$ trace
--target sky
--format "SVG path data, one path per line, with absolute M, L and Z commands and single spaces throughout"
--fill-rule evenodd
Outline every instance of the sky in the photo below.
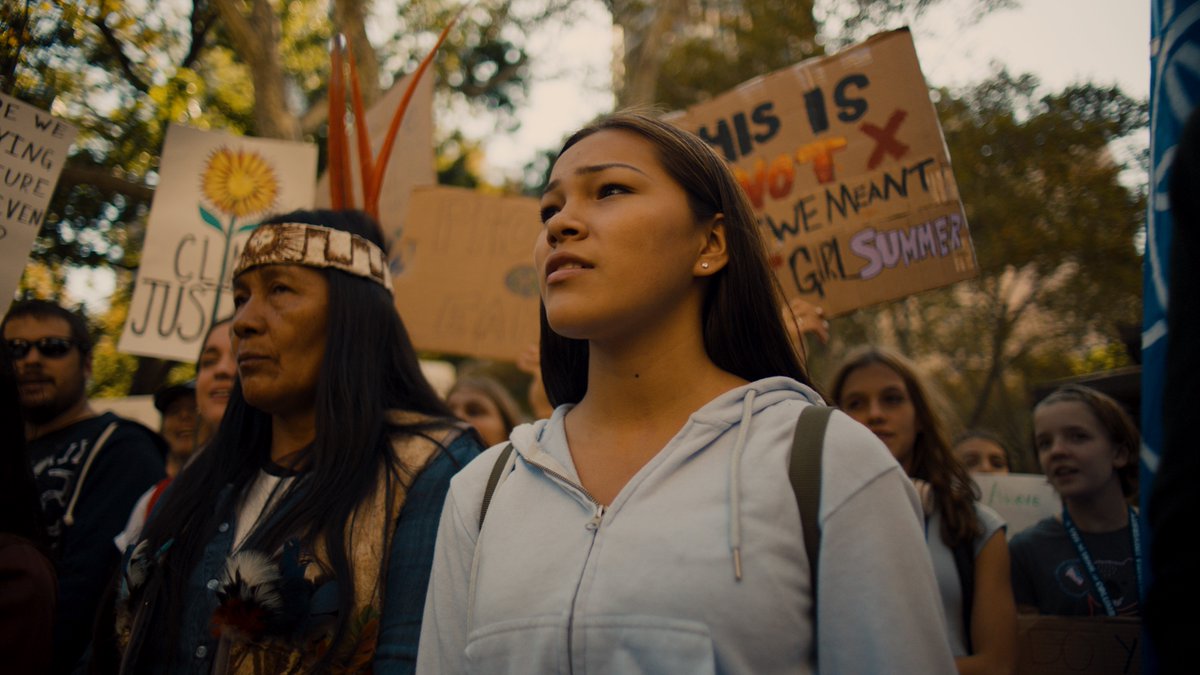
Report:
M 1143 99 L 1149 93 L 1149 0 L 1019 0 L 1018 8 L 993 12 L 974 20 L 966 10 L 967 0 L 946 0 L 911 26 L 919 57 L 928 83 L 934 86 L 962 87 L 986 78 L 1001 64 L 1015 74 L 1034 73 L 1049 92 L 1080 81 L 1119 85 L 1126 94 Z M 568 133 L 613 106 L 610 75 L 614 39 L 610 19 L 598 0 L 579 2 L 586 15 L 571 27 L 545 31 L 530 37 L 535 77 L 541 80 L 532 88 L 529 103 L 521 114 L 522 128 L 513 134 L 493 135 L 484 119 L 465 126 L 468 133 L 486 140 L 485 175 L 494 180 L 516 173 L 539 149 L 556 147 Z

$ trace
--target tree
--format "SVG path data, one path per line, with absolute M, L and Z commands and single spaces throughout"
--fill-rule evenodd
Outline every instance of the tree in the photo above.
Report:
M 914 20 L 941 0 L 857 0 L 847 3 L 821 3 L 811 0 L 605 0 L 621 38 L 621 57 L 614 84 L 618 107 L 653 104 L 679 110 L 731 88 L 744 81 L 824 53 L 824 44 L 842 45 L 902 19 Z M 964 10 L 978 17 L 995 9 L 1013 5 L 1013 0 L 970 0 Z
M 81 130 L 33 249 L 33 260 L 56 269 L 66 265 L 116 268 L 117 273 L 136 271 L 166 125 L 175 122 L 261 136 L 308 140 L 324 145 L 329 43 L 336 29 L 345 34 L 356 58 L 368 102 L 396 77 L 411 70 L 432 44 L 432 37 L 456 13 L 457 4 L 428 0 L 408 1 L 403 16 L 388 16 L 387 7 L 365 0 L 293 0 L 196 0 L 162 3 L 139 0 L 26 0 L 4 4 L 0 16 L 5 38 L 0 42 L 0 90 L 56 112 Z M 511 115 L 527 87 L 527 57 L 520 42 L 529 26 L 565 11 L 567 2 L 516 3 L 511 0 L 492 0 L 473 4 L 464 14 L 438 62 L 444 94 Z M 135 392 L 155 388 L 171 365 L 141 358 L 131 384 Z M 366 25 L 395 24 L 396 38 L 377 48 L 367 39 Z M 460 166 L 457 180 L 467 180 Z

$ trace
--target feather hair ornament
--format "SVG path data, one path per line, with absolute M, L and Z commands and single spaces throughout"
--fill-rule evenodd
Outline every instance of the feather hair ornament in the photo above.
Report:
M 349 139 L 346 130 L 346 92 L 343 61 L 348 62 L 352 107 L 354 115 L 355 136 L 364 203 L 362 211 L 379 221 L 379 200 L 389 159 L 402 122 L 417 85 L 466 6 L 465 4 L 441 31 L 435 44 L 414 71 L 397 110 L 393 116 L 378 157 L 372 157 L 363 101 L 354 57 L 347 40 L 341 33 L 334 40 L 331 56 L 332 69 L 329 86 L 329 103 L 328 166 L 332 209 L 353 209 L 355 200 L 350 167 Z

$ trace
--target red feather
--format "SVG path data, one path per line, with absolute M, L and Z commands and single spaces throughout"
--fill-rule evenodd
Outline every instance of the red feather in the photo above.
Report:
M 421 78 L 466 6 L 464 6 L 440 33 L 437 42 L 416 69 L 393 118 L 376 164 L 371 188 L 368 193 L 374 195 L 376 199 L 380 193 L 387 166 L 388 161 L 400 127 L 410 101 Z M 376 211 L 379 206 L 375 204 Z

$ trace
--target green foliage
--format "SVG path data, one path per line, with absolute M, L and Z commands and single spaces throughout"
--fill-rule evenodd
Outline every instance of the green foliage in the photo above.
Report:
M 813 15 L 813 0 L 765 0 L 758 2 L 717 2 L 700 4 L 717 6 L 720 11 L 706 12 L 702 22 L 693 24 L 671 39 L 657 88 L 659 103 L 669 109 L 681 109 L 732 88 L 753 76 L 768 73 L 824 52 L 817 38 L 817 25 Z
M 32 251 L 33 269 L 49 270 L 23 285 L 60 293 L 66 266 L 102 267 L 136 271 L 167 124 L 176 123 L 240 134 L 254 133 L 256 121 L 255 79 L 230 30 L 219 20 L 214 0 L 18 0 L 0 5 L 0 90 L 53 112 L 80 129 L 73 151 Z M 568 2 L 518 3 L 495 0 L 472 4 L 436 62 L 438 86 L 473 105 L 511 113 L 522 102 L 528 83 L 527 56 L 522 46 L 527 32 L 542 19 L 565 11 Z M 306 140 L 324 145 L 324 101 L 329 65 L 329 43 L 334 31 L 329 2 L 314 0 L 271 1 L 279 26 L 278 48 L 290 113 L 300 119 Z M 460 4 L 415 0 L 402 5 L 394 40 L 384 40 L 374 56 L 386 65 L 381 84 L 412 70 Z M 130 387 L 151 387 L 171 366 L 117 354 L 111 337 L 99 345 L 95 391 L 103 396 L 126 393 Z M 474 184 L 476 151 L 472 147 L 447 164 L 447 178 L 457 184 Z M 344 6 L 356 6 L 369 18 L 370 0 L 337 0 Z M 129 298 L 114 297 L 112 311 L 121 313 Z M 107 336 L 120 335 L 120 321 L 105 329 Z

